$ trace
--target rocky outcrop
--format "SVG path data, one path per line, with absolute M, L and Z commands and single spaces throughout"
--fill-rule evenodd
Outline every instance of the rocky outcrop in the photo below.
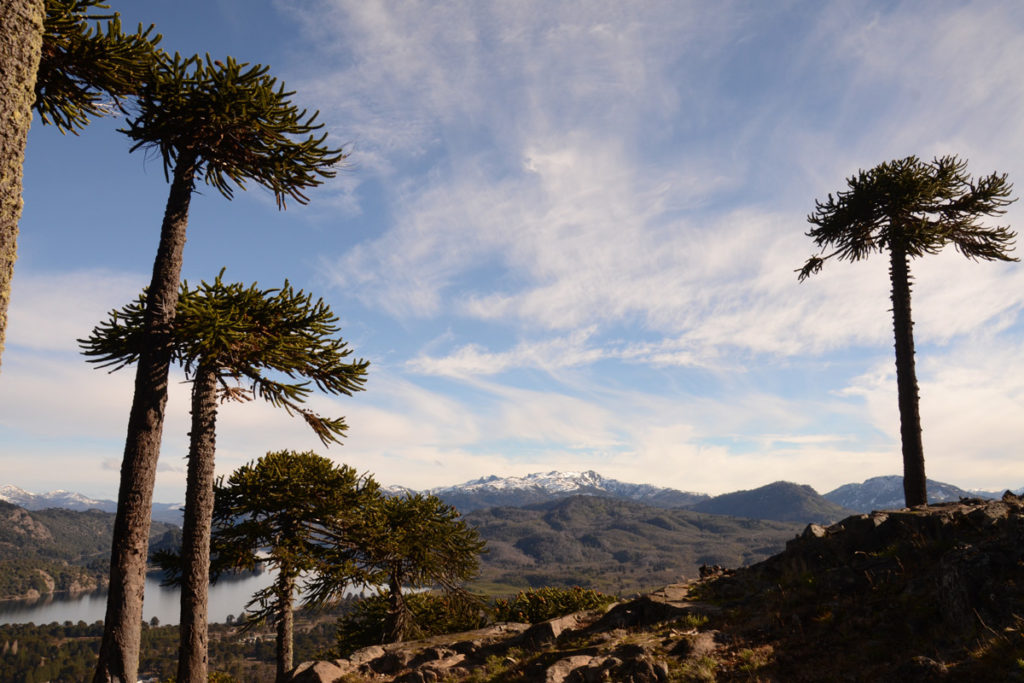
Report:
M 496 624 L 481 630 L 417 641 L 364 648 L 347 659 L 301 664 L 293 673 L 293 683 L 333 683 L 337 681 L 393 681 L 407 683 L 460 680 L 483 670 L 489 675 L 506 675 L 518 680 L 542 683 L 583 683 L 593 681 L 616 681 L 640 683 L 658 683 L 670 680 L 670 657 L 678 668 L 679 662 L 704 657 L 718 646 L 713 635 L 699 634 L 691 625 L 701 620 L 694 615 L 716 609 L 709 605 L 697 605 L 687 600 L 687 585 L 681 584 L 626 602 L 616 604 L 606 611 L 579 612 L 532 625 L 513 623 Z M 662 637 L 652 639 L 639 633 L 658 624 L 666 630 Z
M 699 580 L 682 583 L 615 605 L 602 612 L 582 612 L 534 625 L 500 624 L 479 631 L 360 650 L 347 659 L 302 664 L 292 680 L 313 683 L 372 681 L 520 681 L 525 683 L 656 682 L 681 680 L 760 681 L 937 681 L 1024 680 L 1019 654 L 1024 651 L 1024 500 L 1008 493 L 999 501 L 969 499 L 926 507 L 855 515 L 830 526 L 810 525 L 779 554 L 745 569 L 703 568 Z
M 53 536 L 47 527 L 36 520 L 24 509 L 14 506 L 4 505 L 0 519 L 13 539 L 28 538 L 38 542 L 53 541 Z

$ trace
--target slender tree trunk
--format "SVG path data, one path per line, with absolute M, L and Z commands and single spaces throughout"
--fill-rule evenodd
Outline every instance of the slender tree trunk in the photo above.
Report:
M 186 495 L 183 528 L 182 557 L 184 563 L 179 634 L 180 638 L 177 682 L 182 683 L 208 683 L 208 600 L 211 530 L 214 500 L 215 427 L 217 414 L 217 373 L 215 367 L 201 362 L 194 378 L 192 393 L 192 413 Z
M 911 291 L 909 269 L 904 245 L 895 240 L 890 246 L 890 272 L 892 288 L 893 320 L 902 449 L 904 468 L 903 481 L 906 505 L 910 507 L 927 504 L 926 479 L 924 464 L 921 423 L 919 409 L 919 396 L 915 365 L 915 356 L 911 310 Z
M 294 590 L 295 580 L 289 567 L 281 566 L 278 571 L 278 592 L 279 608 L 276 643 L 277 647 L 277 662 L 276 683 L 287 683 L 289 678 L 288 673 L 293 669 L 293 639 L 294 617 L 292 607 L 292 599 Z
M 402 578 L 397 571 L 392 571 L 389 578 L 389 623 L 390 642 L 402 642 L 405 638 L 408 628 L 408 608 L 402 592 Z
M 195 156 L 184 151 L 178 158 L 162 225 L 159 247 L 147 296 L 146 325 L 147 344 L 138 361 L 133 400 L 128 425 L 112 544 L 110 581 L 103 635 L 94 683 L 134 683 L 137 679 L 140 648 L 142 611 L 153 493 L 164 419 L 172 345 L 172 327 L 179 293 L 180 277 L 190 202 L 196 169 Z
M 4 0 L 0 5 L 0 355 L 4 348 L 10 293 L 17 248 L 18 227 L 23 205 L 23 169 L 27 139 L 33 115 L 32 109 L 35 99 L 34 89 L 43 43 L 45 12 L 45 0 Z

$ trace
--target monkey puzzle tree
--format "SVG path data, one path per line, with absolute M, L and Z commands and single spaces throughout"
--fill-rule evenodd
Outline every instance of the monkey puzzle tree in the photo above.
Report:
M 485 552 L 485 542 L 479 538 L 478 531 L 461 518 L 457 510 L 433 495 L 409 494 L 404 496 L 387 497 L 367 513 L 366 524 L 359 528 L 358 551 L 362 566 L 377 572 L 374 580 L 387 587 L 383 592 L 388 602 L 388 614 L 384 637 L 389 642 L 401 642 L 412 630 L 414 615 L 403 593 L 410 589 L 439 588 L 445 593 L 456 598 L 469 598 L 462 586 L 478 572 L 480 554 Z M 313 593 L 338 583 L 340 579 L 327 572 L 311 583 Z
M 377 483 L 369 476 L 358 476 L 352 467 L 337 464 L 312 452 L 274 451 L 234 472 L 225 483 L 217 482 L 212 543 L 215 571 L 230 569 L 253 570 L 259 560 L 256 552 L 265 548 L 270 555 L 262 559 L 278 571 L 274 584 L 256 593 L 247 607 L 250 626 L 269 619 L 277 626 L 277 682 L 284 682 L 293 666 L 293 599 L 299 576 L 314 578 L 325 572 L 344 580 L 315 592 L 306 592 L 302 603 L 307 606 L 322 605 L 339 596 L 346 586 L 366 580 L 354 554 L 344 552 L 363 523 L 366 511 L 376 505 L 381 495 Z
M 91 117 L 106 113 L 109 108 L 102 100 L 106 97 L 117 99 L 137 91 L 155 55 L 160 36 L 151 34 L 153 27 L 129 35 L 123 34 L 117 14 L 92 14 L 90 10 L 108 8 L 101 0 L 5 0 L 0 11 L 0 184 L 0 354 L 4 345 L 10 290 L 17 247 L 18 226 L 22 207 L 22 174 L 27 137 L 34 108 L 44 124 L 52 123 L 62 131 L 75 132 L 86 125 Z M 95 22 L 106 21 L 105 32 Z
M 281 289 L 259 290 L 256 285 L 224 284 L 222 271 L 211 285 L 205 282 L 195 289 L 182 285 L 174 326 L 173 358 L 182 364 L 192 381 L 191 425 L 181 565 L 182 581 L 178 682 L 207 681 L 208 653 L 207 604 L 214 488 L 215 430 L 218 401 L 260 398 L 302 416 L 325 445 L 339 441 L 347 427 L 343 419 L 323 418 L 302 405 L 311 391 L 310 382 L 327 393 L 348 395 L 363 389 L 368 363 L 364 361 L 344 362 L 351 352 L 337 335 L 337 318 L 323 301 L 285 284 Z M 90 361 L 117 370 L 136 361 L 144 348 L 145 295 L 112 315 L 81 343 Z M 288 381 L 276 379 L 266 373 L 272 372 Z
M 160 58 L 134 101 L 124 133 L 135 142 L 132 149 L 158 149 L 171 184 L 144 313 L 143 343 L 138 358 L 132 406 L 128 421 L 112 547 L 110 585 L 96 681 L 135 680 L 138 664 L 142 605 L 151 508 L 167 395 L 167 378 L 174 347 L 173 324 L 176 311 L 190 200 L 198 177 L 230 199 L 234 189 L 252 181 L 272 190 L 281 209 L 289 198 L 305 204 L 304 190 L 335 174 L 332 167 L 345 157 L 342 152 L 325 146 L 326 133 L 317 137 L 316 114 L 298 110 L 290 100 L 291 95 L 260 65 L 251 67 L 227 57 L 226 63 L 176 56 Z
M 800 281 L 821 270 L 825 260 L 836 256 L 841 260 L 858 261 L 876 252 L 888 251 L 903 462 L 906 506 L 927 505 L 927 494 L 914 351 L 909 259 L 936 253 L 949 244 L 971 260 L 1016 261 L 1010 254 L 1016 233 L 1005 227 L 984 227 L 979 218 L 1002 215 L 1011 200 L 1012 187 L 1005 174 L 994 173 L 974 181 L 966 171 L 967 162 L 949 154 L 926 163 L 913 156 L 884 163 L 847 179 L 848 190 L 830 194 L 825 202 L 819 201 L 807 220 L 815 226 L 807 234 L 822 251 L 811 257 L 798 272 Z

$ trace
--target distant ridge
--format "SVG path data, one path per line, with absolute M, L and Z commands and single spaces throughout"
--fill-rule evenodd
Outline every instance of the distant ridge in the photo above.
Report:
M 690 508 L 695 511 L 773 521 L 830 524 L 850 515 L 855 511 L 825 499 L 811 487 L 783 481 L 779 481 L 756 489 L 739 491 L 714 497 L 697 503 Z
M 866 513 L 876 510 L 901 509 L 905 506 L 902 475 L 888 475 L 870 478 L 859 484 L 846 484 L 824 494 L 824 498 L 834 503 L 861 513 Z M 999 498 L 1004 491 L 996 492 L 974 490 L 970 491 L 948 484 L 928 479 L 927 483 L 928 503 L 933 504 L 947 502 L 955 502 L 962 498 Z
M 96 509 L 106 512 L 113 512 L 117 509 L 115 501 L 91 499 L 81 494 L 60 489 L 41 494 L 32 493 L 11 485 L 2 485 L 0 489 L 0 500 L 11 503 L 30 511 L 40 510 L 48 508 L 59 508 L 80 511 Z
M 659 508 L 687 508 L 710 513 L 769 520 L 804 521 L 834 520 L 853 512 L 861 513 L 885 509 L 901 509 L 904 503 L 901 477 L 896 475 L 873 477 L 861 483 L 846 484 L 820 496 L 811 487 L 787 482 L 777 482 L 755 489 L 716 496 L 645 484 L 629 483 L 607 478 L 592 470 L 563 472 L 553 471 L 506 477 L 493 475 L 450 486 L 432 488 L 421 492 L 436 495 L 464 513 L 492 507 L 521 507 L 561 500 L 574 495 L 596 496 L 636 502 Z M 58 508 L 80 511 L 95 509 L 107 512 L 117 511 L 113 500 L 95 499 L 63 489 L 37 495 L 11 485 L 0 485 L 0 499 L 30 510 Z M 999 498 L 1003 492 L 967 490 L 942 482 L 928 480 L 929 503 L 956 501 L 962 497 Z M 153 519 L 180 525 L 182 517 L 181 504 L 154 503 Z M 407 487 L 391 486 L 385 489 L 393 495 L 416 491 Z M 1014 493 L 1021 494 L 1024 489 L 1015 489 Z
M 492 476 L 474 480 L 455 486 L 434 488 L 427 491 L 465 513 L 475 510 L 493 507 L 520 507 L 548 502 L 574 495 L 594 495 L 645 503 L 652 506 L 665 508 L 684 507 L 709 497 L 702 494 L 644 484 L 634 484 L 606 478 L 592 470 L 578 472 L 558 472 L 534 473 L 519 477 L 504 477 Z
M 53 508 L 84 512 L 90 510 L 98 510 L 109 513 L 116 513 L 117 503 L 111 500 L 90 498 L 80 494 L 60 489 L 40 494 L 29 492 L 12 485 L 1 485 L 0 490 L 0 501 L 8 502 L 29 511 L 38 511 Z M 182 504 L 153 503 L 153 520 L 179 525 L 182 525 Z

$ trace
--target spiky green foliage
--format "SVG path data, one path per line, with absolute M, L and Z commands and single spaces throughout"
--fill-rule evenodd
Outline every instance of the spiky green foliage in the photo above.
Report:
M 466 522 L 455 508 L 444 503 L 436 495 L 410 494 L 385 498 L 372 519 L 374 537 L 365 550 L 371 561 L 390 577 L 398 578 L 403 588 L 421 588 L 435 586 L 453 592 L 477 573 L 480 555 L 485 550 L 485 542 L 480 539 L 477 530 Z
M 365 510 L 374 506 L 380 497 L 379 486 L 371 477 L 358 475 L 351 467 L 339 465 L 312 452 L 277 451 L 268 453 L 263 457 L 236 470 L 225 482 L 219 480 L 216 490 L 212 542 L 214 575 L 230 570 L 252 570 L 262 560 L 278 571 L 274 584 L 256 593 L 246 607 L 247 627 L 270 620 L 278 626 L 278 681 L 291 667 L 293 594 L 300 575 L 308 581 L 328 572 L 337 577 L 344 575 L 347 579 L 335 585 L 336 591 L 305 592 L 302 597 L 304 606 L 321 606 L 340 596 L 348 585 L 366 580 L 366 574 L 353 559 L 341 555 L 338 550 L 359 532 Z M 261 559 L 258 554 L 262 549 L 268 554 Z M 337 551 L 327 554 L 328 547 Z
M 315 387 L 325 393 L 350 395 L 363 389 L 369 363 L 363 360 L 347 361 L 352 352 L 338 335 L 337 317 L 322 299 L 313 300 L 312 294 L 294 288 L 286 281 L 281 288 L 261 289 L 256 284 L 224 283 L 222 271 L 212 283 L 203 282 L 195 289 L 184 283 L 181 288 L 173 330 L 173 358 L 191 375 L 201 362 L 218 369 L 221 400 L 246 400 L 257 396 L 292 414 L 299 414 L 325 444 L 338 441 L 347 428 L 344 418 L 327 418 L 319 415 L 302 405 Z M 78 340 L 90 362 L 115 371 L 135 363 L 146 346 L 145 319 L 146 299 L 145 292 L 138 300 L 110 313 L 110 318 L 97 326 L 89 338 Z
M 326 133 L 316 134 L 323 126 L 315 122 L 319 113 L 298 109 L 290 99 L 294 92 L 285 90 L 263 65 L 250 66 L 227 56 L 224 61 L 177 55 L 161 57 L 129 110 L 128 126 L 120 130 L 135 142 L 130 150 L 156 149 L 162 158 L 165 175 L 170 175 L 180 157 L 194 159 L 206 183 L 230 199 L 236 186 L 244 189 L 249 179 L 271 190 L 281 208 L 289 197 L 303 204 L 309 201 L 303 191 L 335 175 L 333 167 L 345 158 L 343 151 L 325 146 Z
M 445 634 L 465 632 L 487 626 L 487 611 L 482 608 L 482 599 L 466 599 L 461 595 L 421 592 L 407 595 L 405 601 L 412 616 L 409 637 L 419 639 Z M 348 657 L 356 650 L 369 646 L 388 642 L 389 636 L 385 628 L 389 620 L 390 602 L 386 593 L 382 592 L 358 600 L 349 612 L 338 619 L 333 654 L 339 657 Z
M 926 163 L 914 156 L 884 163 L 847 179 L 848 190 L 829 195 L 825 202 L 815 200 L 816 210 L 806 220 L 816 226 L 806 233 L 823 252 L 809 258 L 798 272 L 800 281 L 820 271 L 825 261 L 833 257 L 854 262 L 887 250 L 894 243 L 902 244 L 910 258 L 934 254 L 950 243 L 965 256 L 974 260 L 1018 260 L 1010 255 L 1016 234 L 1007 227 L 986 227 L 980 222 L 983 216 L 1001 216 L 1012 200 L 1012 185 L 1005 174 L 994 173 L 974 181 L 967 172 L 967 161 L 948 154 Z
M 380 495 L 379 484 L 368 475 L 358 475 L 354 469 L 334 462 L 313 452 L 286 451 L 271 452 L 243 466 L 217 484 L 214 514 L 213 546 L 216 558 L 213 567 L 217 574 L 232 570 L 254 570 L 261 560 L 296 579 L 302 572 L 311 576 L 338 568 L 336 555 L 331 557 L 333 564 L 325 564 L 325 548 L 337 548 L 347 537 L 354 537 L 363 523 L 365 510 L 375 505 Z M 280 597 L 272 586 L 257 593 L 247 608 L 250 625 L 274 616 L 274 604 Z M 303 597 L 306 605 L 327 604 L 336 594 L 306 592 Z M 357 578 L 365 577 L 353 561 L 344 568 Z M 262 557 L 257 553 L 264 548 L 268 554 Z
M 51 123 L 63 132 L 74 132 L 88 124 L 91 117 L 109 113 L 114 103 L 139 91 L 159 53 L 156 47 L 161 38 L 152 25 L 144 30 L 141 24 L 133 34 L 123 33 L 118 13 L 94 13 L 110 6 L 101 0 L 46 0 L 43 47 L 35 85 L 35 107 L 43 123 Z
M 462 586 L 478 573 L 479 558 L 486 545 L 475 528 L 462 519 L 456 509 L 432 495 L 407 494 L 383 499 L 378 504 L 364 512 L 364 524 L 361 528 L 356 551 L 359 563 L 372 572 L 372 582 L 386 586 L 384 593 L 389 603 L 388 638 L 392 641 L 404 640 L 414 629 L 416 615 L 409 605 L 405 593 L 414 589 L 437 588 L 447 595 L 464 600 L 471 599 Z M 331 593 L 346 579 L 344 573 L 337 575 L 327 572 L 309 584 L 312 593 Z M 343 567 L 343 554 L 337 562 Z
M 493 609 L 496 621 L 518 621 L 532 624 L 579 611 L 600 609 L 616 601 L 616 597 L 578 586 L 567 588 L 549 586 L 520 592 L 508 599 L 503 598 L 495 600 Z

